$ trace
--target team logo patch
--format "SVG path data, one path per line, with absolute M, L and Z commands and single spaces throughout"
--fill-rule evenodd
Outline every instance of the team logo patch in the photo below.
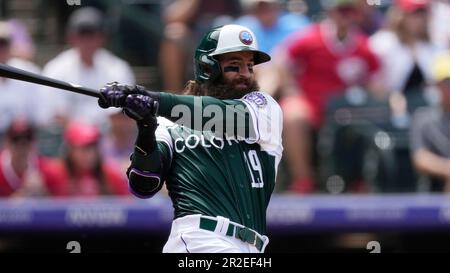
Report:
M 239 37 L 240 41 L 244 44 L 247 45 L 251 45 L 253 42 L 253 38 L 250 32 L 246 31 L 242 31 L 241 33 L 240 31 Z
M 258 92 L 254 92 L 247 94 L 243 99 L 247 101 L 251 102 L 255 104 L 259 107 L 265 107 L 267 104 L 267 100 L 262 93 Z

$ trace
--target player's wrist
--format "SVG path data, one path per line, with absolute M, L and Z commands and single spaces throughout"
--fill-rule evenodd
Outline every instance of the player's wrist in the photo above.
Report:
M 144 95 L 150 97 L 155 101 L 160 101 L 160 96 L 161 92 L 150 91 L 146 89 L 145 88 L 145 87 L 139 85 L 135 85 L 135 86 L 131 88 L 131 90 L 130 94 L 139 94 Z
M 148 123 L 144 121 L 137 122 L 138 132 L 138 134 L 135 143 L 135 152 L 137 152 L 143 155 L 147 155 L 153 152 L 156 148 L 157 143 L 156 140 L 155 132 L 158 125 L 155 117 L 154 122 Z

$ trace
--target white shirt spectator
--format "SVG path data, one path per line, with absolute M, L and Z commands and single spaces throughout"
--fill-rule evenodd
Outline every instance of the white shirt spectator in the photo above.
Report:
M 6 78 L 0 78 L 0 134 L 5 131 L 13 119 L 20 117 L 26 118 L 33 122 L 41 122 L 38 118 L 39 108 L 44 106 L 40 104 L 41 98 L 40 89 L 38 85 Z M 41 68 L 30 62 L 22 59 L 14 58 L 10 58 L 6 64 L 20 69 L 39 74 Z
M 96 52 L 93 59 L 93 67 L 88 67 L 83 64 L 76 49 L 70 49 L 61 53 L 52 60 L 48 62 L 44 68 L 43 73 L 45 76 L 95 89 L 99 89 L 107 83 L 115 81 L 120 83 L 132 85 L 135 84 L 135 78 L 131 68 L 128 64 L 105 49 L 101 49 Z M 47 115 L 61 114 L 73 119 L 82 120 L 100 125 L 105 125 L 108 121 L 108 112 L 98 106 L 95 98 L 70 92 L 46 89 L 45 93 L 51 103 Z
M 402 44 L 394 32 L 386 30 L 380 30 L 371 37 L 369 41 L 370 46 L 375 54 L 379 57 L 382 64 L 381 77 L 383 80 L 386 88 L 391 92 L 399 92 L 403 89 L 410 74 L 414 67 L 414 63 L 416 62 L 427 82 L 432 82 L 432 76 L 431 65 L 436 56 L 441 50 L 436 46 L 431 43 L 423 42 L 416 43 L 414 53 L 411 48 Z
M 433 1 L 431 8 L 430 23 L 430 28 L 431 38 L 434 43 L 442 47 L 446 48 L 450 48 L 450 2 L 448 1 L 443 0 L 439 1 Z

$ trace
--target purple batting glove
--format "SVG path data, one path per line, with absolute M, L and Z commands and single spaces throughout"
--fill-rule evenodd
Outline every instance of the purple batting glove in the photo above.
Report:
M 155 123 L 157 110 L 159 105 L 158 101 L 151 97 L 139 94 L 131 94 L 126 97 L 124 108 L 124 112 L 131 118 L 135 120 L 139 123 L 146 124 L 151 124 Z
M 103 108 L 116 107 L 123 107 L 125 104 L 126 98 L 132 91 L 134 87 L 121 84 L 116 82 L 112 82 L 114 83 L 109 83 L 99 90 L 101 96 L 98 101 L 99 106 Z

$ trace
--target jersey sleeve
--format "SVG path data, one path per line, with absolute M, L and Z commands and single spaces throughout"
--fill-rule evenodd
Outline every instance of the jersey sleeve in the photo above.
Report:
M 281 158 L 283 149 L 282 142 L 283 116 L 281 108 L 275 100 L 268 94 L 261 92 L 252 92 L 243 97 L 241 100 L 249 110 L 252 124 L 252 128 L 254 132 L 254 138 L 250 138 L 245 141 L 248 143 L 258 143 L 263 151 L 265 151 L 276 157 L 278 163 Z
M 211 133 L 220 138 L 235 139 L 243 140 L 248 138 L 251 133 L 249 112 L 245 105 L 240 100 L 232 99 L 223 100 L 208 96 L 177 95 L 161 92 L 160 95 L 160 105 L 158 115 L 176 124 L 182 126 L 198 131 L 206 131 Z

